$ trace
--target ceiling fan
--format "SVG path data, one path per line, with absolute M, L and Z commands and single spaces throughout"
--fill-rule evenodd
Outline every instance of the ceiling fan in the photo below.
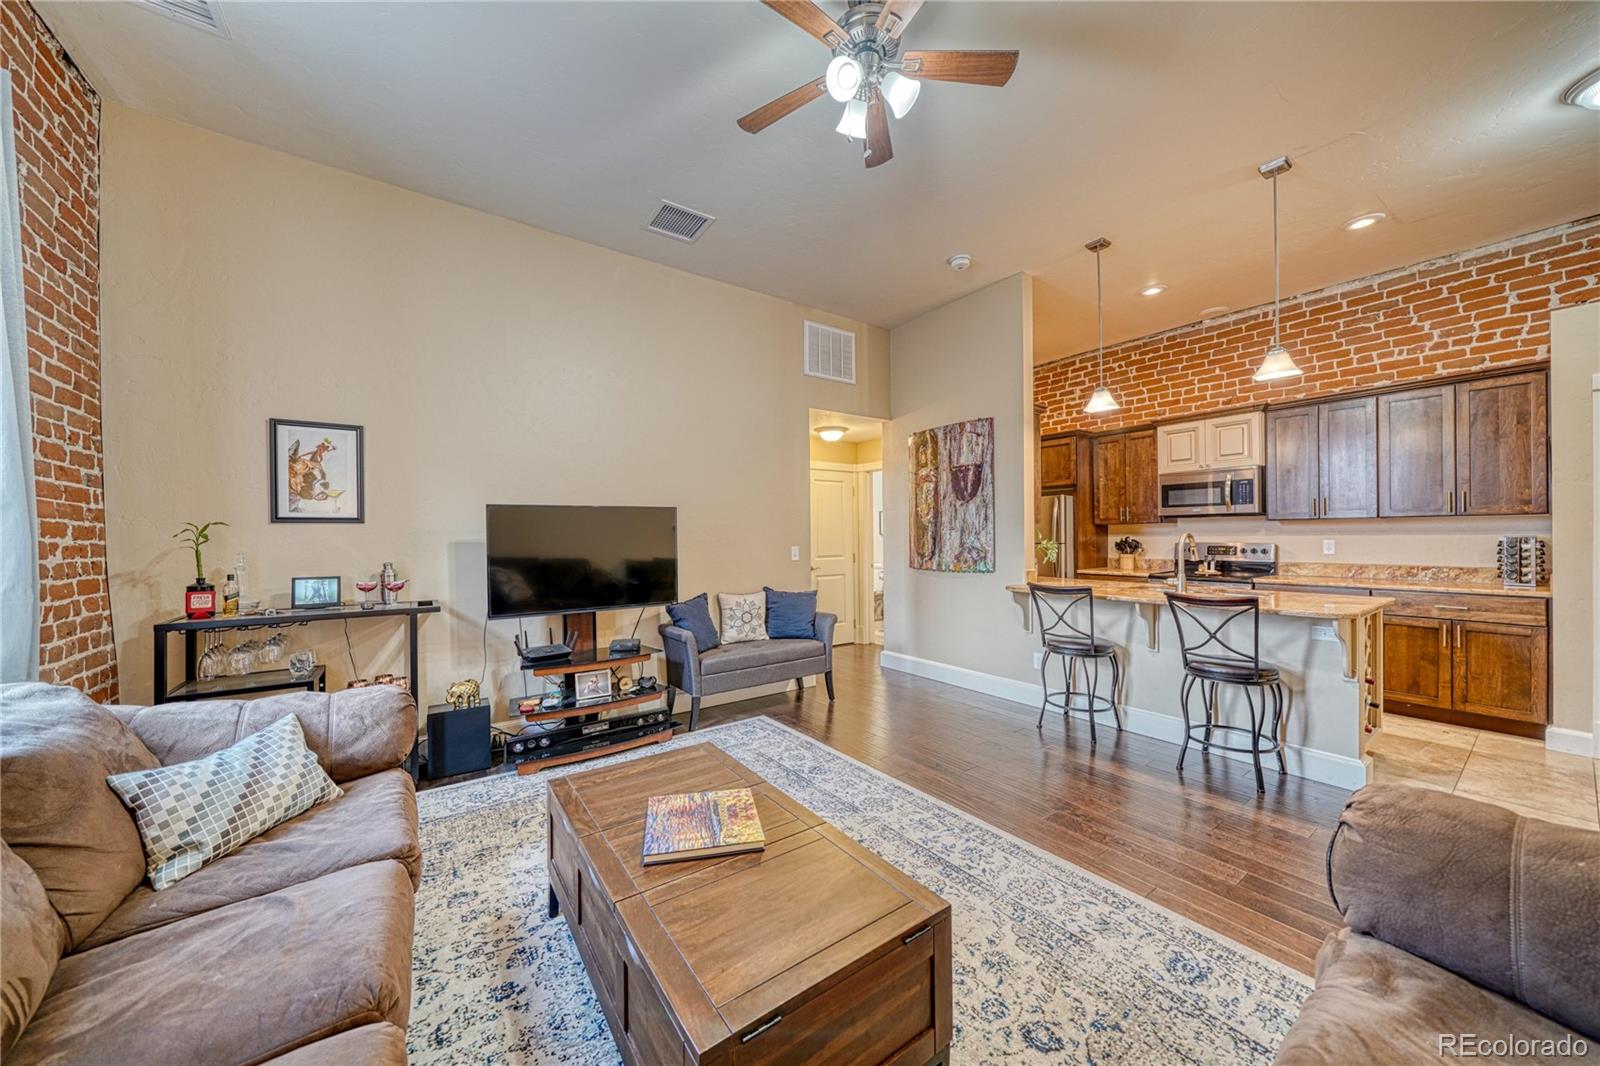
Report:
M 762 0 L 769 7 L 830 48 L 834 54 L 824 74 L 738 119 L 739 127 L 753 135 L 826 93 L 846 107 L 836 130 L 851 139 L 865 141 L 865 166 L 872 169 L 893 158 L 888 121 L 889 112 L 899 119 L 912 109 L 924 79 L 994 86 L 1005 86 L 1017 66 L 1018 51 L 982 50 L 900 51 L 899 39 L 924 0 L 848 0 L 848 9 L 837 23 L 810 0 Z

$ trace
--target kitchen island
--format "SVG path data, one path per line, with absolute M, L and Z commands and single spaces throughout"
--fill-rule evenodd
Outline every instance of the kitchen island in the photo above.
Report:
M 1372 764 L 1365 748 L 1382 727 L 1383 611 L 1396 601 L 1384 596 L 1352 596 L 1294 591 L 1215 591 L 1194 583 L 1187 592 L 1200 596 L 1250 596 L 1260 603 L 1261 662 L 1278 667 L 1288 696 L 1284 727 L 1285 755 L 1290 774 L 1354 790 L 1371 781 Z M 1125 729 L 1181 744 L 1183 723 L 1178 696 L 1183 674 L 1180 651 L 1163 584 L 1107 578 L 1047 578 L 1038 583 L 1054 587 L 1085 586 L 1094 590 L 1098 636 L 1116 645 L 1123 664 L 1121 693 Z M 1023 629 L 1035 634 L 1037 625 L 1026 583 L 1007 585 L 1018 607 Z M 1222 721 L 1249 722 L 1243 696 L 1236 690 L 1223 698 Z M 1201 721 L 1200 700 L 1191 700 L 1191 716 Z M 1061 688 L 1061 676 L 1052 672 L 1051 687 Z M 1195 762 L 1192 754 L 1186 773 L 1198 773 Z M 1249 755 L 1227 754 L 1248 762 Z

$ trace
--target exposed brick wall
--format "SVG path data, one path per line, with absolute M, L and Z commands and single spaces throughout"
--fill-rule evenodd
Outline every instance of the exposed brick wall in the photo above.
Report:
M 117 679 L 106 562 L 100 391 L 99 271 L 99 99 L 34 10 L 26 3 L 7 0 L 0 4 L 0 58 L 11 79 L 16 153 L 18 160 L 27 338 L 32 404 L 41 586 L 41 678 L 74 685 L 103 701 L 117 698 Z
M 1287 383 L 1257 384 L 1250 379 L 1272 335 L 1270 304 L 1109 347 L 1105 355 L 1107 383 L 1123 407 L 1112 415 L 1088 416 L 1081 411 L 1095 384 L 1093 351 L 1038 366 L 1035 377 L 1035 399 L 1047 409 L 1040 417 L 1040 432 L 1110 428 L 1264 402 L 1278 402 L 1549 358 L 1549 317 L 1552 309 L 1600 298 L 1600 219 L 1592 218 L 1284 300 L 1281 336 L 1305 374 Z

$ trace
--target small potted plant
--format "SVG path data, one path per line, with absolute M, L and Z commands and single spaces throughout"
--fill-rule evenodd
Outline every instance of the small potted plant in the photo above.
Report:
M 211 618 L 215 613 L 217 605 L 215 588 L 205 579 L 201 547 L 209 541 L 209 530 L 216 526 L 227 526 L 226 522 L 215 521 L 200 525 L 190 522 L 173 535 L 173 539 L 180 539 L 190 546 L 194 554 L 196 573 L 195 582 L 187 587 L 185 599 L 186 617 L 196 620 Z
M 1138 540 L 1130 536 L 1125 536 L 1116 541 L 1114 545 L 1119 554 L 1119 563 L 1121 570 L 1132 571 L 1137 569 L 1137 556 L 1143 552 L 1143 544 Z
M 1055 564 L 1059 557 L 1059 544 L 1052 538 L 1044 537 L 1036 540 L 1036 549 L 1042 562 L 1049 564 Z M 1030 581 L 1038 576 L 1037 568 L 1028 572 Z

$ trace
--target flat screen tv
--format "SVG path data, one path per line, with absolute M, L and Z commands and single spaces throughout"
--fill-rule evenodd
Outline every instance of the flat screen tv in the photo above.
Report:
M 638 607 L 668 603 L 677 600 L 677 539 L 676 508 L 627 506 L 489 505 L 486 510 L 486 545 L 489 617 L 496 618 Z

